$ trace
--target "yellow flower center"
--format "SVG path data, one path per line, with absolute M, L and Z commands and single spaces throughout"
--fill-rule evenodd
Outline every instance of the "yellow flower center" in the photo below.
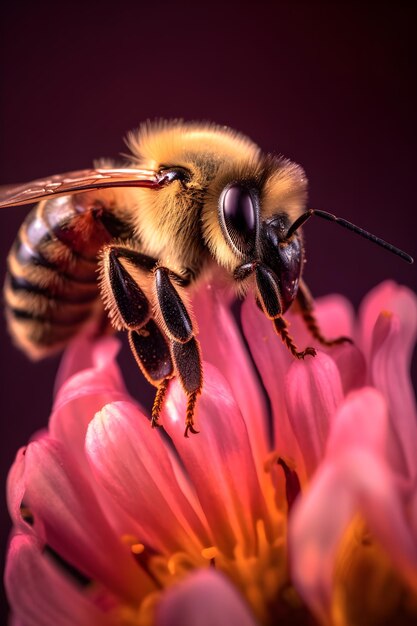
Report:
M 144 598 L 138 608 L 123 606 L 118 609 L 118 619 L 123 626 L 153 626 L 156 606 L 164 590 L 181 581 L 194 570 L 212 567 L 226 575 L 241 593 L 259 624 L 270 626 L 276 621 L 278 606 L 281 602 L 282 624 L 292 624 L 290 620 L 286 623 L 285 616 L 302 609 L 300 601 L 295 591 L 289 583 L 286 545 L 287 529 L 287 512 L 284 498 L 282 510 L 276 504 L 275 492 L 270 478 L 265 475 L 264 494 L 273 535 L 269 537 L 263 520 L 254 520 L 255 536 L 254 547 L 247 545 L 242 537 L 227 554 L 215 545 L 204 547 L 199 553 L 176 552 L 168 556 L 147 553 L 147 548 L 136 537 L 128 535 L 123 537 L 123 541 L 128 544 L 133 555 L 138 562 L 149 574 L 155 582 L 156 590 Z M 277 466 L 278 455 L 269 458 L 265 465 L 265 472 L 272 473 L 274 465 L 277 471 L 283 471 Z

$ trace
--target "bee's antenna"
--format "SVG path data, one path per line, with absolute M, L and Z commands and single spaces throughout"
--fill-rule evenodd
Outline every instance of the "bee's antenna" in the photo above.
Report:
M 341 226 L 348 229 L 357 234 L 369 240 L 402 258 L 410 264 L 414 262 L 413 258 L 403 251 L 389 243 L 367 231 L 342 218 L 339 218 L 332 214 L 325 211 L 314 209 L 309 209 L 296 220 L 290 227 L 287 233 L 287 239 L 312 216 L 314 215 L 336 223 Z

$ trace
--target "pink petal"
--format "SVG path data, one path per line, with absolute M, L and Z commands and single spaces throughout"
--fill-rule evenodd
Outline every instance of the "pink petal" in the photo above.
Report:
M 292 457 L 296 462 L 301 460 L 301 455 L 291 426 L 288 417 L 285 404 L 283 401 L 285 389 L 285 374 L 292 361 L 291 355 L 274 332 L 272 324 L 258 308 L 253 300 L 248 296 L 242 307 L 242 323 L 245 336 L 250 348 L 251 353 L 258 369 L 264 386 L 270 399 L 274 426 L 274 434 L 275 440 L 272 447 L 283 455 Z
M 52 437 L 62 442 L 64 446 L 84 473 L 84 480 L 92 481 L 91 471 L 86 458 L 84 449 L 86 433 L 88 425 L 98 411 L 109 402 L 131 399 L 125 387 L 116 359 L 121 343 L 113 337 L 107 337 L 94 341 L 82 335 L 73 341 L 64 354 L 58 377 L 59 388 L 49 426 Z M 133 533 L 136 524 L 113 502 L 109 502 L 107 493 L 93 485 L 96 495 L 112 526 L 121 534 Z M 89 368 L 84 370 L 82 365 Z
M 363 453 L 362 457 L 356 452 L 344 458 L 344 476 L 349 471 L 355 461 L 361 470 L 360 475 L 353 475 L 354 482 L 352 481 L 356 494 L 359 507 L 371 530 L 389 555 L 396 567 L 413 588 L 417 592 L 417 545 L 416 540 L 411 531 L 405 510 L 404 503 L 399 494 L 396 482 L 389 467 L 379 459 Z
M 28 445 L 25 457 L 26 500 L 36 520 L 37 516 L 45 527 L 46 541 L 59 555 L 86 575 L 98 581 L 123 597 L 136 601 L 143 594 L 154 587 L 145 573 L 137 566 L 128 550 L 110 528 L 89 484 L 84 478 L 74 461 L 59 443 L 49 439 L 45 439 Z
M 417 485 L 415 485 L 410 495 L 410 505 L 409 503 L 410 511 L 410 518 L 411 526 L 414 537 L 417 537 Z
M 120 402 L 105 406 L 89 425 L 86 442 L 86 452 L 95 472 L 98 481 L 136 522 L 140 540 L 167 554 L 180 550 L 200 552 L 210 541 L 206 530 L 179 486 L 177 481 L 163 441 L 158 432 L 151 429 L 149 420 L 139 412 L 135 406 L 127 402 Z
M 381 313 L 375 324 L 373 334 L 373 343 L 371 349 L 371 375 L 373 384 L 385 394 L 389 406 L 391 435 L 390 440 L 390 457 L 395 468 L 405 476 L 411 479 L 410 482 L 415 482 L 417 475 L 417 456 L 416 452 L 417 430 L 417 411 L 415 399 L 409 373 L 411 356 L 417 334 L 417 299 L 409 292 L 404 292 L 401 297 L 404 309 L 407 309 L 407 318 L 400 318 L 398 314 Z
M 106 404 L 113 401 L 131 399 L 125 387 L 115 359 L 117 353 L 119 349 L 119 342 L 113 338 L 105 338 L 95 343 L 89 342 L 85 339 L 81 338 L 76 340 L 65 354 L 60 379 L 60 388 L 55 401 L 53 412 L 50 419 L 49 428 L 51 436 L 60 441 L 76 456 L 80 464 L 84 464 L 84 443 L 87 426 L 96 413 Z M 77 361 L 77 350 L 81 350 L 80 357 L 86 359 L 88 354 L 91 364 L 90 369 L 84 369 L 64 381 L 62 376 L 69 374 L 70 370 L 74 368 Z
M 30 530 L 30 528 L 27 523 L 23 521 L 21 513 L 21 507 L 24 497 L 26 489 L 25 472 L 25 461 L 26 447 L 22 447 L 18 451 L 14 462 L 9 472 L 7 480 L 7 495 L 8 509 L 14 525 L 19 529 L 20 528 Z
M 16 535 L 10 543 L 5 574 L 5 584 L 12 609 L 22 625 L 29 626 L 90 626 L 94 624 L 110 626 L 115 623 L 89 601 L 88 596 L 72 581 L 55 567 L 48 557 L 42 554 L 34 539 L 24 535 Z
M 260 311 L 252 299 L 248 297 L 242 308 L 242 321 L 244 332 L 254 359 L 271 402 L 273 415 L 275 436 L 274 446 L 281 455 L 292 457 L 299 467 L 302 458 L 285 405 L 281 400 L 285 395 L 285 376 L 294 359 L 275 333 L 272 324 Z M 315 314 L 325 336 L 332 338 L 344 335 L 353 336 L 353 310 L 347 300 L 341 296 L 330 296 L 315 301 Z M 290 309 L 286 317 L 290 325 L 290 331 L 299 347 L 304 348 L 308 345 L 318 345 L 308 331 L 300 315 Z M 350 355 L 349 370 L 345 366 L 341 372 L 343 385 L 348 389 L 363 382 L 363 362 L 360 355 Z M 340 359 L 340 365 L 346 366 L 346 357 L 342 351 L 332 347 L 328 351 L 332 357 Z M 305 363 L 312 359 L 306 358 Z M 318 346 L 322 352 L 322 347 Z
M 328 461 L 337 464 L 344 463 L 347 470 L 351 468 L 352 485 L 355 490 L 358 503 L 369 524 L 394 562 L 415 585 L 417 581 L 417 545 L 405 516 L 407 505 L 406 499 L 401 500 L 396 478 L 386 459 L 387 442 L 390 438 L 389 423 L 385 398 L 373 388 L 365 388 L 350 395 L 338 413 L 328 444 Z
M 57 394 L 64 383 L 73 376 L 83 370 L 99 367 L 104 367 L 110 362 L 114 361 L 120 349 L 120 342 L 114 337 L 109 337 L 95 338 L 87 331 L 77 336 L 70 342 L 63 355 L 58 371 L 55 383 L 55 395 Z
M 319 298 L 314 303 L 314 312 L 321 330 L 324 336 L 329 339 L 345 336 L 350 337 L 354 340 L 355 329 L 355 314 L 351 303 L 342 295 L 335 294 Z
M 268 448 L 268 434 L 266 426 L 267 422 L 265 402 L 254 369 L 231 311 L 223 302 L 224 297 L 220 291 L 207 284 L 199 292 L 192 302 L 199 325 L 199 339 L 201 343 L 204 360 L 209 362 L 217 368 L 228 381 L 241 413 L 246 423 L 258 468 L 262 466 L 262 462 L 266 455 Z
M 375 536 L 389 555 L 394 564 L 413 587 L 417 590 L 417 551 L 415 541 L 407 524 L 392 476 L 387 466 L 365 451 L 344 454 L 336 465 L 324 464 L 319 470 L 308 493 L 294 505 L 289 536 L 293 580 L 300 593 L 321 620 L 328 611 L 331 603 L 333 571 L 339 546 L 344 533 L 357 512 L 361 512 Z
M 317 472 L 307 493 L 297 501 L 294 507 L 289 530 L 289 537 L 293 579 L 300 592 L 319 618 L 325 621 L 330 608 L 334 565 L 340 541 L 348 525 L 358 511 L 362 513 L 371 530 L 392 559 L 394 563 L 411 584 L 417 586 L 417 547 L 408 527 L 394 478 L 382 455 L 386 430 L 386 408 L 382 397 L 374 389 L 366 389 L 350 395 L 338 412 L 334 421 L 334 430 L 329 441 L 329 453 Z
M 353 447 L 362 448 L 373 452 L 382 458 L 385 456 L 388 433 L 388 419 L 386 403 L 382 394 L 370 387 L 366 387 L 349 395 L 339 409 L 333 422 L 327 445 L 327 454 L 326 459 L 337 457 Z
M 341 481 L 333 466 L 326 464 L 318 470 L 308 491 L 294 505 L 290 522 L 288 538 L 292 581 L 307 604 L 322 622 L 327 623 L 331 604 L 333 571 L 338 547 L 346 527 L 354 514 L 353 497 L 346 484 Z
M 299 314 L 289 312 L 288 317 L 293 324 L 298 345 L 312 345 L 321 351 L 330 355 L 338 367 L 344 392 L 346 394 L 352 390 L 363 386 L 366 382 L 366 362 L 357 344 L 355 326 L 355 315 L 352 305 L 345 297 L 336 294 L 322 297 L 314 301 L 314 313 L 321 331 L 326 339 L 333 339 L 343 336 L 351 338 L 356 343 L 352 344 L 346 343 L 330 347 L 325 347 L 314 340 L 306 327 Z
M 367 374 L 366 362 L 364 356 L 358 347 L 354 344 L 345 343 L 341 345 L 332 347 L 328 352 L 338 367 L 344 394 L 345 395 L 354 390 L 364 386 L 366 384 Z
M 328 458 L 330 462 L 343 465 L 345 474 L 349 477 L 351 471 L 352 485 L 356 492 L 358 503 L 371 528 L 393 560 L 415 586 L 417 582 L 417 545 L 412 536 L 411 529 L 405 515 L 407 504 L 406 498 L 401 500 L 396 478 L 386 460 L 387 443 L 390 439 L 389 424 L 385 399 L 379 392 L 371 388 L 366 388 L 350 395 L 338 413 L 328 445 Z M 361 454 L 366 459 L 361 462 Z
M 310 476 L 314 472 L 323 457 L 330 425 L 337 408 L 343 400 L 343 394 L 339 372 L 333 360 L 325 354 L 319 352 L 316 357 L 293 363 L 286 378 L 286 396 L 289 419 L 303 456 L 307 472 Z
M 27 481 L 25 473 L 26 467 L 26 453 L 27 447 L 22 447 L 18 452 L 14 462 L 8 474 L 6 487 L 7 491 L 7 499 L 8 509 L 13 522 L 14 530 L 28 534 L 32 534 L 37 537 L 38 542 L 43 545 L 45 542 L 45 530 L 42 522 L 40 518 L 33 519 L 32 512 L 29 508 L 26 496 L 26 485 Z
M 215 368 L 206 363 L 204 391 L 198 401 L 197 416 L 197 427 L 201 432 L 188 439 L 184 437 L 185 399 L 182 389 L 177 381 L 171 385 L 163 417 L 163 425 L 173 441 L 192 481 L 213 535 L 214 543 L 230 556 L 237 541 L 242 542 L 252 550 L 256 542 L 255 531 L 255 520 L 263 519 L 269 530 L 269 520 L 265 510 L 265 505 L 257 477 L 251 446 L 246 426 L 237 406 L 231 391 L 226 382 Z
M 320 330 L 326 339 L 333 339 L 341 336 L 345 336 L 355 339 L 355 316 L 353 308 L 350 302 L 342 295 L 334 294 L 318 298 L 313 300 L 314 308 L 314 316 L 316 317 Z M 291 325 L 291 331 L 297 343 L 301 348 L 307 345 L 312 345 L 333 355 L 334 348 L 325 348 L 314 339 L 305 324 L 295 304 L 285 315 L 286 319 Z
M 212 569 L 206 569 L 192 574 L 184 581 L 166 591 L 157 609 L 155 624 L 157 626 L 257 626 L 257 623 L 236 588 L 221 574 Z
M 414 341 L 410 338 L 415 337 L 417 321 L 417 297 L 411 290 L 406 287 L 400 286 L 392 281 L 385 281 L 370 292 L 363 301 L 360 310 L 361 333 L 362 339 L 362 347 L 368 361 L 371 353 L 373 329 L 382 311 L 392 313 L 399 318 L 404 338 L 409 337 L 406 344 L 405 349 L 408 355 L 412 349 Z

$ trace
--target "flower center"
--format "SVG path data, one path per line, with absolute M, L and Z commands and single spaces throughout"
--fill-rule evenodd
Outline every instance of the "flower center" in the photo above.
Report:
M 140 566 L 146 570 L 155 583 L 156 591 L 146 596 L 138 610 L 125 607 L 121 609 L 119 617 L 123 626 L 152 626 L 154 622 L 154 612 L 162 591 L 183 580 L 194 570 L 212 567 L 223 573 L 230 579 L 245 598 L 252 610 L 255 618 L 259 623 L 268 626 L 275 624 L 279 613 L 280 624 L 292 624 L 290 616 L 302 609 L 300 600 L 289 582 L 287 560 L 286 540 L 287 532 L 287 513 L 300 489 L 300 485 L 296 471 L 289 461 L 276 454 L 270 456 L 265 464 L 265 469 L 271 476 L 282 468 L 286 488 L 287 506 L 278 507 L 273 489 L 268 489 L 265 497 L 268 511 L 273 529 L 273 538 L 270 537 L 263 520 L 255 520 L 255 546 L 251 549 L 242 540 L 226 552 L 215 545 L 208 546 L 202 549 L 200 553 L 175 552 L 167 556 L 155 553 L 139 541 L 137 537 L 126 535 L 122 540 L 129 545 L 132 554 Z M 288 623 L 284 616 L 288 615 Z

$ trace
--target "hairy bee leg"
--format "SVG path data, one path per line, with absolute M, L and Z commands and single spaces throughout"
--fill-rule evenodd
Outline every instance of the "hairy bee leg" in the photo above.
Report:
M 275 331 L 280 337 L 292 354 L 294 356 L 299 359 L 303 359 L 307 356 L 316 356 L 316 350 L 312 347 L 308 347 L 302 351 L 298 351 L 297 347 L 288 332 L 288 327 L 287 323 L 282 316 L 277 316 L 273 321 Z
M 305 284 L 301 280 L 296 298 L 296 301 L 299 307 L 299 311 L 308 329 L 314 338 L 318 340 L 323 345 L 331 347 L 330 346 L 338 345 L 344 343 L 353 343 L 351 338 L 344 336 L 338 337 L 334 339 L 326 339 L 322 334 L 315 316 L 314 311 L 313 300 L 309 291 Z
M 288 324 L 282 316 L 283 308 L 278 280 L 276 275 L 270 268 L 260 263 L 255 263 L 254 266 L 257 291 L 257 296 L 256 300 L 258 305 L 267 317 L 273 322 L 275 331 L 280 337 L 292 354 L 294 356 L 299 359 L 304 359 L 305 356 L 316 356 L 316 350 L 310 346 L 300 352 L 288 332 Z
M 119 330 L 126 329 L 133 330 L 141 327 L 151 316 L 151 308 L 148 298 L 128 269 L 129 265 L 139 269 L 145 273 L 149 274 L 157 264 L 157 260 L 134 249 L 127 244 L 108 244 L 103 248 L 100 262 L 101 268 L 101 289 L 104 302 L 109 312 L 109 316 L 114 326 Z M 121 262 L 123 260 L 127 262 L 127 266 Z
M 153 404 L 151 414 L 151 424 L 152 428 L 158 427 L 160 426 L 159 421 L 160 414 L 163 406 L 168 388 L 169 378 L 165 378 L 167 379 L 162 380 L 157 389 L 157 392 Z
M 171 355 L 170 347 L 164 335 L 154 320 L 150 319 L 145 326 L 138 330 L 130 331 L 128 335 L 130 347 L 138 365 L 148 382 L 157 387 L 157 390 L 152 409 L 151 418 L 151 424 L 154 428 L 159 425 L 158 421 L 163 405 L 168 387 L 169 381 L 174 374 L 174 366 Z
M 172 341 L 172 353 L 177 373 L 184 390 L 187 394 L 186 425 L 184 436 L 187 437 L 189 432 L 196 434 L 198 433 L 194 426 L 194 418 L 197 400 L 198 396 L 201 392 L 203 383 L 203 374 L 201 360 L 199 343 L 194 336 L 188 342 L 184 343 Z
M 156 294 L 160 311 L 168 334 L 173 340 L 182 343 L 188 342 L 192 337 L 194 333 L 191 319 L 183 302 L 179 294 L 172 283 L 168 269 L 159 266 L 155 271 Z
M 137 251 L 127 245 L 119 244 L 111 244 L 106 247 L 112 251 L 115 256 L 126 260 L 136 267 L 146 272 L 150 272 L 157 266 L 158 260 L 150 256 Z
M 198 395 L 201 393 L 203 381 L 202 369 L 199 343 L 194 335 L 194 330 L 191 318 L 179 294 L 171 281 L 172 272 L 164 267 L 158 267 L 155 271 L 156 294 L 160 311 L 167 335 L 171 338 L 171 348 L 176 371 L 184 390 L 187 395 L 187 400 L 185 438 L 190 433 L 196 434 L 198 432 L 194 426 L 194 417 Z
M 186 427 L 184 433 L 184 437 L 188 438 L 188 434 L 189 432 L 193 434 L 198 434 L 199 432 L 194 426 L 194 414 L 198 396 L 201 391 L 195 391 L 188 395 L 187 403 L 186 416 Z
M 155 321 L 151 317 L 152 313 L 150 304 L 147 297 L 128 270 L 122 264 L 120 259 L 124 259 L 133 265 L 145 271 L 150 270 L 156 265 L 157 261 L 126 246 L 117 245 L 110 245 L 105 248 L 103 255 L 102 290 L 106 292 L 106 286 L 111 295 L 106 294 L 105 300 L 109 310 L 109 316 L 115 326 L 128 331 L 129 344 L 138 365 L 148 382 L 158 388 L 153 405 L 151 416 L 151 427 L 159 426 L 158 422 L 166 394 L 169 380 L 174 374 L 174 367 L 171 355 L 169 343 Z
M 102 260 L 101 283 L 101 288 L 103 296 L 103 300 L 108 311 L 110 319 L 117 330 L 135 330 L 141 328 L 149 319 L 152 313 L 150 304 L 147 296 L 130 273 L 120 261 L 120 256 L 116 248 L 110 246 L 106 246 L 103 252 Z

